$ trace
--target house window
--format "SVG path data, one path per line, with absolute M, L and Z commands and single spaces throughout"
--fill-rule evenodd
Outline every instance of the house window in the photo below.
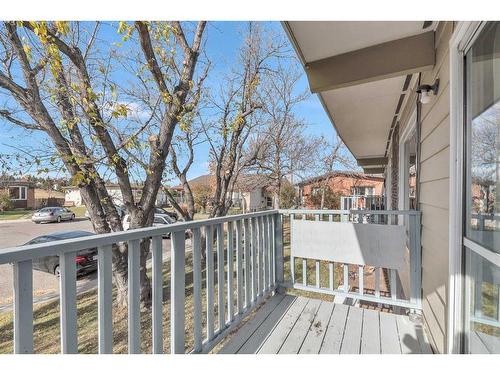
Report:
M 266 199 L 266 203 L 267 207 L 271 207 L 273 206 L 273 202 L 272 197 L 267 197 Z
M 13 186 L 9 187 L 9 195 L 11 200 L 26 200 L 27 198 L 27 187 L 25 186 Z
M 481 353 L 485 350 L 495 353 L 500 353 L 500 347 L 491 343 L 500 342 L 500 260 L 500 200 L 499 196 L 500 186 L 500 61 L 500 22 L 487 22 L 482 28 L 464 56 L 465 88 L 464 92 L 465 112 L 465 179 L 464 183 L 465 203 L 465 219 L 463 243 L 465 247 L 465 267 L 466 271 L 465 284 L 465 325 L 466 349 L 472 353 Z
M 373 187 L 361 186 L 354 186 L 356 187 L 352 187 L 352 195 L 367 196 L 375 195 L 374 194 L 374 189 Z
M 321 191 L 320 187 L 313 187 L 311 191 L 311 195 L 319 195 L 320 193 L 320 189 Z

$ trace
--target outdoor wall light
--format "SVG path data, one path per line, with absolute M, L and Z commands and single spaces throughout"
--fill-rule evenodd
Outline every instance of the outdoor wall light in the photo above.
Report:
M 430 85 L 420 85 L 418 86 L 416 92 L 421 95 L 420 96 L 420 101 L 422 104 L 426 104 L 430 102 L 431 98 L 430 93 L 432 90 L 433 95 L 437 95 L 439 88 L 439 79 L 436 79 L 436 80 L 432 86 Z

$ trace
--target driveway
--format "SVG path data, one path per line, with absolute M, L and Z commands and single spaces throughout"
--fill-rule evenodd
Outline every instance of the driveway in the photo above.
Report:
M 76 230 L 83 230 L 93 232 L 93 228 L 91 222 L 85 219 L 78 219 L 74 221 L 67 221 L 59 223 L 35 224 L 30 221 L 25 221 L 2 223 L 0 220 L 0 249 L 8 247 L 17 246 L 21 245 L 38 236 L 59 231 Z M 59 279 L 55 276 L 41 271 L 33 270 L 33 287 L 34 303 L 44 302 L 59 297 Z M 13 296 L 12 289 L 13 281 L 12 266 L 8 264 L 2 264 L 0 267 L 0 311 L 11 310 Z M 97 286 L 97 272 L 77 278 L 77 292 L 81 293 Z M 170 240 L 163 239 L 163 255 L 165 260 L 170 257 Z

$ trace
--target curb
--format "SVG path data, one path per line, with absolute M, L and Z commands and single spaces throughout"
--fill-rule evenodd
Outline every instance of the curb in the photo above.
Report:
M 0 220 L 0 225 L 3 224 L 8 224 L 24 222 L 29 222 L 32 220 L 30 219 L 14 219 L 12 220 Z

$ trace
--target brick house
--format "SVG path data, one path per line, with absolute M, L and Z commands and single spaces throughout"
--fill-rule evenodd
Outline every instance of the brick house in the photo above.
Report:
M 17 181 L 4 181 L 0 182 L 0 191 L 4 191 L 8 192 L 13 209 L 31 209 L 35 208 L 35 188 L 33 183 L 25 180 L 19 180 Z
M 340 196 L 378 196 L 382 195 L 384 181 L 383 177 L 376 176 L 359 172 L 347 171 L 336 171 L 327 174 L 307 179 L 297 184 L 300 203 L 302 207 L 310 209 L 316 208 L 312 198 L 316 194 L 321 194 L 321 189 L 326 183 L 334 193 Z

